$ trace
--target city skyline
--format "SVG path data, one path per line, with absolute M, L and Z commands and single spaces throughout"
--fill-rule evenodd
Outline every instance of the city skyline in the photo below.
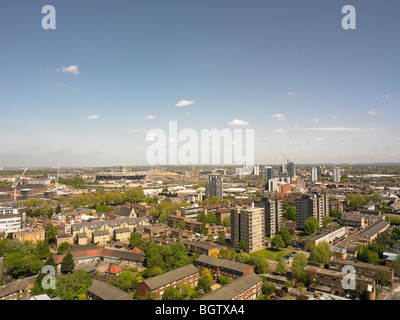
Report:
M 56 10 L 57 26 L 55 30 L 44 30 L 41 26 L 43 1 L 6 1 L 1 2 L 2 70 L 0 104 L 2 108 L 0 167 L 55 167 L 60 160 L 63 167 L 100 167 L 121 165 L 146 166 L 146 150 L 152 142 L 146 139 L 146 133 L 155 127 L 167 131 L 169 121 L 177 121 L 179 129 L 254 129 L 255 164 L 286 164 L 283 154 L 296 164 L 341 163 L 400 163 L 400 129 L 397 123 L 400 114 L 399 67 L 400 42 L 396 33 L 400 28 L 400 2 L 392 0 L 355 2 L 357 25 L 356 30 L 344 30 L 341 25 L 344 2 L 296 1 L 275 2 L 267 1 L 212 1 L 191 2 L 172 0 L 167 2 L 147 1 L 143 3 L 123 1 L 116 3 L 86 1 L 52 2 Z

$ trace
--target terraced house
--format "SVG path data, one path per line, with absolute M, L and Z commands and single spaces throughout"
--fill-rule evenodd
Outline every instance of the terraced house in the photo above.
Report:
M 201 297 L 199 300 L 254 300 L 262 294 L 262 278 L 254 273 L 250 273 L 239 278 Z
M 193 288 L 198 285 L 199 277 L 199 270 L 192 264 L 185 266 L 168 272 L 152 278 L 142 281 L 137 284 L 137 292 L 138 296 L 142 297 L 146 297 L 149 292 L 157 293 L 157 300 L 161 300 L 164 294 L 165 289 L 171 286 L 176 287 L 178 283 L 182 281 L 187 284 L 188 284 Z
M 216 280 L 220 276 L 227 276 L 233 279 L 235 279 L 247 274 L 254 273 L 254 266 L 249 265 L 225 259 L 221 259 L 205 255 L 200 255 L 196 262 L 196 267 L 202 270 L 205 269 L 209 269 L 211 273 Z
M 92 239 L 93 243 L 101 243 L 109 241 L 109 240 L 105 233 L 106 231 L 110 236 L 110 238 L 117 235 L 121 237 L 121 229 L 125 230 L 122 232 L 126 235 L 128 229 L 130 233 L 134 232 L 135 228 L 139 226 L 149 226 L 149 221 L 147 217 L 137 217 L 135 218 L 131 218 L 110 220 L 91 222 L 87 222 L 71 225 L 71 231 L 74 237 L 78 236 L 78 244 L 80 239 L 82 240 L 82 244 L 88 240 L 86 239 Z M 117 230 L 117 234 L 115 234 L 115 230 Z

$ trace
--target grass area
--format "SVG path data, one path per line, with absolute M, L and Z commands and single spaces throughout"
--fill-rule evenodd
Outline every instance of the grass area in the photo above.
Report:
M 291 252 L 291 250 L 284 249 L 266 248 L 261 250 L 250 253 L 250 255 L 259 256 L 259 257 L 271 260 L 278 260 L 282 258 Z

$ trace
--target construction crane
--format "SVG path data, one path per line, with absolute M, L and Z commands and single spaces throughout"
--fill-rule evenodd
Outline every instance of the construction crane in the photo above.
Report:
M 16 201 L 16 199 L 17 187 L 24 175 L 28 169 L 29 168 L 26 168 L 15 184 L 14 189 L 15 187 L 14 194 L 14 201 Z
M 287 162 L 288 164 L 290 162 L 285 156 L 282 152 L 282 154 L 283 156 Z

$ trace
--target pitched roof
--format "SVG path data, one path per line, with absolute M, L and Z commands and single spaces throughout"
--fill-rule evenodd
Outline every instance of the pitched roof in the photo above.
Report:
M 248 274 L 240 277 L 232 281 L 216 290 L 209 293 L 198 299 L 201 300 L 231 300 L 240 294 L 247 290 L 253 286 L 258 284 L 258 283 L 262 282 L 262 278 L 257 275 L 258 274 L 252 273 Z
M 112 274 L 117 274 L 123 270 L 119 266 L 115 264 L 111 264 L 111 267 L 106 269 L 106 271 L 104 272 Z
M 121 206 L 122 207 L 118 207 L 114 210 L 113 214 L 116 215 L 120 216 L 129 217 L 134 211 L 133 207 Z
M 107 283 L 93 279 L 93 283 L 92 284 L 87 290 L 99 298 L 103 300 L 133 300 L 133 296 Z
M 140 254 L 144 253 L 143 252 L 142 250 L 136 247 L 131 250 L 130 251 L 130 252 Z
M 186 277 L 196 273 L 199 272 L 199 268 L 198 270 L 194 265 L 190 264 L 189 265 L 173 270 L 155 277 L 145 280 L 144 283 L 151 289 L 149 290 L 154 290 L 175 281 L 179 281 L 185 278 Z
M 221 259 L 205 255 L 200 255 L 198 259 L 196 261 L 198 262 L 207 264 L 218 267 L 231 270 L 240 272 L 244 272 L 250 265 L 237 262 L 230 260 L 225 259 Z

